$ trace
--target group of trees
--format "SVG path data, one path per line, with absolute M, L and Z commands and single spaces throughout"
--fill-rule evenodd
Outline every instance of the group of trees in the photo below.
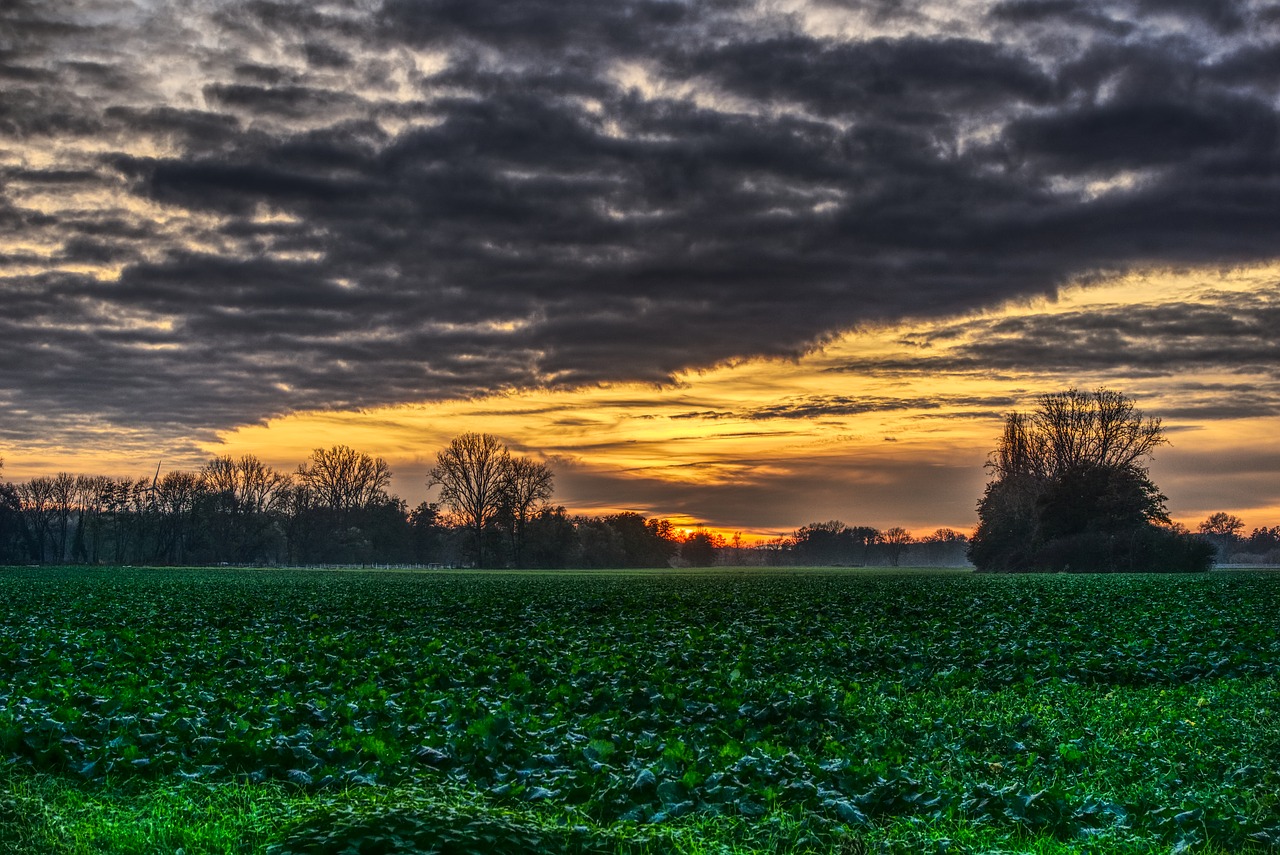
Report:
M 777 551 L 787 563 L 808 566 L 898 566 L 903 563 L 932 566 L 958 566 L 967 564 L 966 553 L 968 537 L 950 528 L 941 528 L 919 539 L 914 538 L 904 527 L 892 527 L 882 531 L 871 526 L 848 526 L 836 520 L 806 525 L 779 543 Z
M 392 476 L 386 461 L 341 445 L 314 451 L 294 473 L 282 472 L 251 455 L 215 458 L 196 471 L 176 470 L 138 479 L 58 473 L 15 484 L 0 482 L 0 563 L 233 564 L 435 563 L 452 566 L 574 567 L 653 567 L 679 562 L 682 551 L 698 557 L 707 537 L 703 532 L 680 538 L 670 522 L 628 513 L 599 516 L 569 516 L 563 507 L 551 506 L 554 476 L 544 463 L 513 455 L 493 436 L 464 433 L 438 454 L 428 482 L 439 487 L 439 503 L 422 503 L 413 508 L 387 490 Z
M 301 563 L 324 560 L 364 560 L 373 553 L 411 550 L 414 530 L 403 501 L 385 492 L 391 476 L 386 462 L 340 445 L 316 450 L 294 474 L 278 471 L 253 455 L 216 457 L 196 471 L 177 470 L 139 479 L 63 474 L 36 477 L 18 484 L 0 484 L 0 561 L 50 563 Z
M 1198 526 L 1200 536 L 1213 545 L 1218 563 L 1257 564 L 1280 565 L 1280 526 L 1254 528 L 1247 536 L 1243 534 L 1245 523 L 1237 516 L 1223 512 L 1218 512 L 1211 515 Z
M 1149 478 L 1146 463 L 1156 448 L 1166 442 L 1159 419 L 1145 417 L 1125 395 L 1105 389 L 1090 393 L 1074 390 L 1041 396 L 1033 413 L 1011 413 L 989 465 L 994 476 L 978 506 L 979 522 L 968 551 L 975 566 L 981 571 L 1195 571 L 1208 569 L 1215 553 L 1211 544 L 1170 523 L 1163 496 Z
M 315 450 L 293 473 L 280 472 L 251 455 L 216 457 L 196 471 L 172 471 L 140 479 L 58 473 L 15 484 L 0 482 L 0 563 L 312 564 L 321 563 L 409 563 L 496 567 L 619 567 L 761 565 L 954 565 L 970 560 L 979 571 L 1191 571 L 1207 569 L 1214 559 L 1258 563 L 1280 562 L 1280 527 L 1255 529 L 1246 539 L 1240 518 L 1220 512 L 1207 518 L 1196 535 L 1169 521 L 1164 497 L 1149 478 L 1146 462 L 1165 440 L 1159 419 L 1144 417 L 1126 396 L 1109 390 L 1071 391 L 1041 396 L 1034 412 L 1010 414 L 989 465 L 993 475 L 978 506 L 979 524 L 971 538 L 947 528 L 917 540 L 904 528 L 879 529 L 834 521 L 810 523 L 792 534 L 748 547 L 703 529 L 680 533 L 670 522 L 630 513 L 577 517 L 552 504 L 555 477 L 546 463 L 514 455 L 491 434 L 463 433 L 438 453 L 427 484 L 439 488 L 439 503 L 422 503 L 412 509 L 387 490 L 392 476 L 386 461 L 341 445 Z
M 596 568 L 738 565 L 896 565 L 906 556 L 912 563 L 962 564 L 966 537 L 947 528 L 916 541 L 900 526 L 884 530 L 832 521 L 806 525 L 789 536 L 747 546 L 738 534 L 729 539 L 705 529 L 679 530 L 670 521 L 628 512 L 595 516 L 572 515 L 552 503 L 555 476 L 545 463 L 514 455 L 492 435 L 468 433 L 457 437 L 437 455 L 427 482 L 439 488 L 439 502 L 410 507 L 388 491 L 392 475 L 386 461 L 342 445 L 316 450 L 292 473 L 275 469 L 252 455 L 215 457 L 197 471 L 177 470 L 137 479 L 60 473 L 13 484 L 0 482 L 0 563 L 237 564 L 404 563 L 491 567 Z

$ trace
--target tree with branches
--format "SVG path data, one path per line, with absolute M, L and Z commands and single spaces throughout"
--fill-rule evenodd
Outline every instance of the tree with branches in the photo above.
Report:
M 546 464 L 528 458 L 508 456 L 502 483 L 502 515 L 507 518 L 509 535 L 515 567 L 523 566 L 523 549 L 527 524 L 532 517 L 552 498 L 554 475 Z
M 299 468 L 297 473 L 299 480 L 310 489 L 318 506 L 334 511 L 341 520 L 354 510 L 366 508 L 385 499 L 385 489 L 390 484 L 391 474 L 387 461 L 340 444 L 327 449 L 317 448 Z
M 485 566 L 485 530 L 497 517 L 503 507 L 511 457 L 499 439 L 489 434 L 469 432 L 454 438 L 446 448 L 437 453 L 437 463 L 428 474 L 428 486 L 440 486 L 439 500 L 450 509 L 461 525 L 471 532 L 478 567 Z
M 1074 390 L 1042 395 L 1031 413 L 1010 413 L 989 465 L 994 476 L 978 506 L 979 525 L 970 544 L 969 556 L 979 570 L 1011 571 L 1024 570 L 1109 570 L 1206 569 L 1209 563 L 1201 544 L 1170 528 L 1164 497 L 1149 478 L 1147 462 L 1156 448 L 1167 443 L 1160 420 L 1146 416 L 1122 393 L 1103 389 L 1090 393 Z

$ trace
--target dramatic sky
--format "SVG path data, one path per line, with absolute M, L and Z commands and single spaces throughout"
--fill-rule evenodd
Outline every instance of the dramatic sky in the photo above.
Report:
M 343 442 L 388 458 L 406 499 L 427 498 L 423 476 L 440 445 L 462 430 L 487 430 L 557 470 L 559 500 L 574 510 L 628 509 L 752 533 L 784 532 L 811 520 L 968 529 L 1002 414 L 1069 386 L 1118 388 L 1165 422 L 1170 440 L 1151 468 L 1176 518 L 1192 524 L 1214 510 L 1236 511 L 1250 526 L 1280 522 L 1280 2 L 1237 0 L 779 0 L 766 2 L 653 0 L 4 0 L 0 5 L 0 452 L 8 479 L 61 470 L 135 475 L 247 451 L 292 470 L 313 447 Z

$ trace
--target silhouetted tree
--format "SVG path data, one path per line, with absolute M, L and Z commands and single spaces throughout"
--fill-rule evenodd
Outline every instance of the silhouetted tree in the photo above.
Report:
M 897 567 L 900 563 L 902 555 L 907 546 L 914 542 L 912 535 L 904 528 L 895 526 L 885 530 L 881 536 L 880 541 L 883 545 L 890 566 Z
M 647 519 L 633 511 L 604 516 L 601 520 L 614 532 L 621 552 L 621 558 L 611 566 L 625 568 L 669 567 L 672 559 L 679 547 L 674 526 L 666 519 Z
M 552 498 L 554 475 L 545 464 L 526 458 L 508 456 L 501 484 L 500 514 L 506 518 L 513 564 L 517 567 L 523 567 L 523 551 L 527 524 L 531 516 Z
M 811 523 L 797 530 L 786 545 L 795 563 L 811 566 L 834 566 L 865 565 L 870 563 L 872 547 L 881 542 L 881 532 L 876 528 L 865 526 L 848 526 L 837 519 L 832 521 Z
M 20 560 L 22 523 L 21 516 L 21 501 L 17 489 L 9 482 L 0 482 L 0 564 Z M 0 459 L 0 471 L 3 471 L 3 459 Z
M 930 566 L 952 566 L 968 564 L 967 552 L 968 540 L 967 536 L 950 528 L 940 528 L 918 540 L 915 549 L 921 563 Z
M 208 508 L 216 557 L 222 560 L 245 563 L 262 560 L 273 560 L 284 538 L 283 531 L 278 527 L 275 515 L 291 484 L 290 476 L 266 465 L 254 455 L 247 454 L 237 459 L 226 456 L 214 458 L 201 470 L 202 495 Z M 308 471 L 311 476 L 339 486 L 345 501 L 365 498 L 358 489 L 341 483 L 356 466 L 348 462 L 335 463 L 323 451 L 316 451 L 327 462 L 315 464 Z M 381 494 L 379 485 L 368 494 L 375 497 Z M 351 510 L 344 505 L 342 511 Z
M 1280 526 L 1269 527 L 1254 528 L 1244 545 L 1250 560 L 1260 563 L 1275 564 L 1280 564 Z
M 1244 528 L 1244 523 L 1239 517 L 1223 512 L 1217 512 L 1212 514 L 1198 526 L 1199 534 L 1215 546 L 1217 560 L 1221 563 L 1226 562 L 1241 543 L 1240 533 Z
M 1120 570 L 1204 570 L 1209 562 L 1202 545 L 1169 528 L 1164 497 L 1149 479 L 1145 463 L 1155 448 L 1166 442 L 1159 419 L 1145 417 L 1125 395 L 1104 389 L 1088 393 L 1073 390 L 1040 396 L 1036 410 L 1029 414 L 1012 413 L 1007 417 L 1002 437 L 989 465 L 995 475 L 978 506 L 979 525 L 970 544 L 969 557 L 980 571 L 1056 570 L 1093 571 Z
M 690 566 L 697 567 L 709 567 L 715 565 L 719 552 L 725 547 L 725 539 L 721 535 L 700 530 L 689 533 L 681 542 L 679 549 L 681 559 Z
M 460 524 L 472 533 L 477 566 L 486 566 L 485 530 L 497 516 L 504 500 L 504 488 L 509 466 L 509 455 L 504 445 L 493 435 L 468 432 L 454 438 L 446 448 L 438 453 L 436 466 L 429 473 L 428 486 L 440 486 L 440 501 L 454 513 Z
M 573 520 L 576 537 L 576 544 L 570 559 L 570 566 L 588 568 L 621 568 L 627 566 L 629 558 L 626 551 L 622 535 L 602 517 L 578 517 Z
M 410 533 L 410 543 L 414 562 L 427 564 L 434 563 L 444 563 L 444 529 L 437 504 L 422 502 L 411 511 L 408 518 Z
M 21 518 L 23 525 L 23 536 L 28 548 L 29 556 L 32 561 L 44 563 L 48 554 L 48 544 L 54 516 L 53 479 L 47 476 L 36 476 L 19 485 L 17 489 L 21 502 Z
M 353 510 L 370 506 L 385 499 L 385 489 L 390 483 L 391 473 L 385 460 L 355 450 L 345 445 L 336 445 L 328 449 L 317 448 L 298 469 L 297 476 L 312 492 L 316 506 L 333 510 L 340 520 Z
M 530 518 L 525 531 L 524 560 L 528 566 L 538 568 L 561 568 L 569 566 L 577 543 L 577 531 L 562 506 L 552 507 L 544 506 Z
M 192 547 L 201 535 L 199 514 L 206 496 L 205 482 L 199 473 L 187 471 L 170 471 L 157 481 L 155 492 L 155 503 L 160 516 L 157 535 L 156 560 L 167 563 L 184 564 L 190 560 Z

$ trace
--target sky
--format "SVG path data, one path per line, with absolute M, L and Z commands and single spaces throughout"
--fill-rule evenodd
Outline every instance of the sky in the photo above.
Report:
M 62 471 L 130 475 L 197 466 L 214 455 L 251 453 L 290 471 L 314 448 L 342 442 L 389 460 L 396 491 L 412 503 L 432 498 L 424 479 L 437 450 L 463 430 L 487 431 L 557 472 L 557 501 L 578 512 L 626 510 L 762 537 L 822 519 L 908 529 L 971 528 L 1003 414 L 1064 388 L 1116 388 L 1164 423 L 1169 439 L 1150 469 L 1175 518 L 1191 525 L 1218 509 L 1238 513 L 1249 527 L 1280 523 L 1280 2 L 1218 0 L 767 0 L 358 0 L 340 3 L 238 0 L 10 0 L 0 5 L 0 451 L 9 480 Z

